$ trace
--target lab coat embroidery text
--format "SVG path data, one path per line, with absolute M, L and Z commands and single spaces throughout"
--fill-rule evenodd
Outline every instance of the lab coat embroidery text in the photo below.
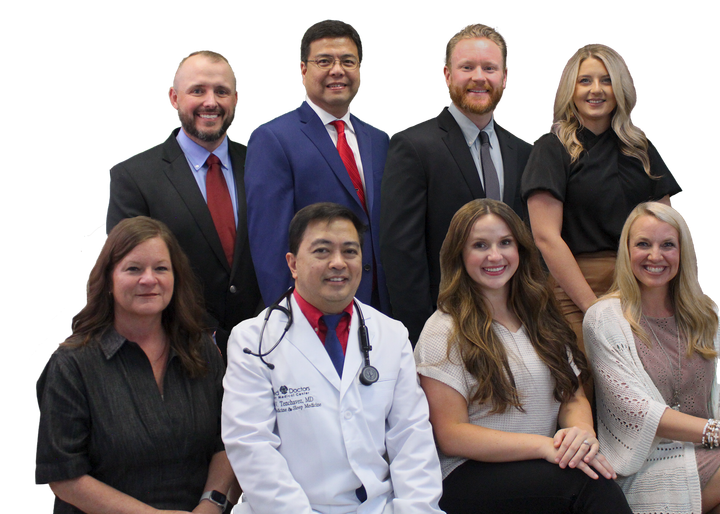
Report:
M 275 409 L 277 413 L 297 411 L 321 406 L 321 403 L 315 401 L 315 397 L 310 394 L 310 387 L 305 386 L 294 388 L 284 385 L 274 392 L 274 397 Z

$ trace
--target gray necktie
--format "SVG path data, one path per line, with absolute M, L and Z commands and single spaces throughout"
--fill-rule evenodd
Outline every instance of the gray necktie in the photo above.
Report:
M 480 131 L 481 143 L 481 163 L 484 179 L 486 198 L 492 199 L 500 201 L 502 200 L 497 172 L 490 155 L 489 137 L 487 133 L 483 131 Z

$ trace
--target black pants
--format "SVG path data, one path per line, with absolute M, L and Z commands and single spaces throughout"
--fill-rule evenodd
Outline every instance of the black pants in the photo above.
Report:
M 601 477 L 595 481 L 580 470 L 567 468 L 563 469 L 544 460 L 536 460 L 502 463 L 488 463 L 469 460 L 454 470 L 443 482 L 443 495 L 439 506 L 448 514 L 511 514 L 568 514 L 632 514 L 622 491 L 615 481 Z

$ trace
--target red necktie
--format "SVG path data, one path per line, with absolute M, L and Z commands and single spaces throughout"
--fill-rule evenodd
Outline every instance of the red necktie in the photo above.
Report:
M 338 136 L 337 149 L 359 198 L 362 206 L 367 211 L 364 192 L 362 182 L 356 163 L 352 150 L 349 146 L 345 134 L 345 123 L 341 120 L 336 120 L 330 123 L 336 128 Z
M 220 159 L 215 154 L 210 154 L 206 162 L 208 168 L 206 178 L 206 184 L 207 204 L 222 245 L 224 252 L 230 266 L 232 267 L 233 261 L 236 232 L 232 202 L 226 182 L 221 169 Z

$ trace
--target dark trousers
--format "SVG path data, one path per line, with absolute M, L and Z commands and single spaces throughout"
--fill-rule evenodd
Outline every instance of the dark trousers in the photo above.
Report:
M 622 491 L 615 481 L 600 477 L 595 481 L 580 470 L 567 468 L 563 469 L 544 460 L 536 460 L 501 463 L 488 463 L 469 460 L 454 470 L 443 482 L 443 495 L 439 506 L 448 514 L 556 514 L 579 513 L 590 514 L 632 514 Z

